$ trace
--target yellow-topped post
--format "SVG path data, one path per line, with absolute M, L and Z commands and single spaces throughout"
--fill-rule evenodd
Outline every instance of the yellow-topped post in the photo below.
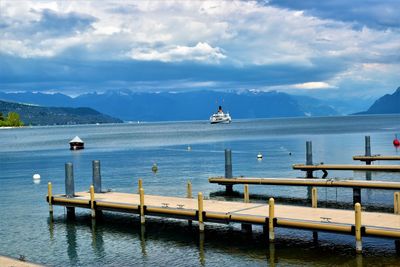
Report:
M 138 192 L 140 192 L 140 189 L 143 188 L 143 182 L 141 178 L 139 178 L 138 181 Z
M 188 181 L 187 184 L 187 198 L 192 198 L 192 185 L 190 181 Z
M 94 203 L 95 199 L 94 187 L 92 184 L 90 187 L 90 200 L 91 210 L 91 214 L 92 218 L 95 218 L 96 216 Z
M 249 203 L 250 202 L 249 197 L 249 189 L 247 184 L 245 184 L 244 187 L 244 201 L 245 203 Z
M 145 223 L 144 206 L 144 189 L 142 188 L 139 189 L 140 199 L 140 218 L 141 224 L 144 224 Z
M 394 214 L 400 214 L 400 192 L 395 192 L 394 195 Z
M 269 200 L 269 219 L 268 217 L 269 222 L 268 226 L 269 232 L 269 239 L 272 243 L 273 242 L 275 238 L 274 231 L 274 200 L 275 199 L 271 198 Z
M 361 229 L 361 205 L 360 203 L 356 203 L 355 206 L 355 229 L 356 247 L 356 251 L 357 253 L 361 253 L 362 252 L 362 248 Z
M 48 182 L 48 197 L 49 209 L 49 213 L 51 213 L 52 215 L 53 211 L 52 198 L 52 186 L 51 182 Z
M 204 230 L 203 212 L 203 195 L 200 191 L 198 194 L 198 218 L 199 228 L 200 232 L 203 232 Z
M 317 189 L 318 188 L 314 187 L 312 189 L 312 208 L 317 208 L 317 204 L 318 198 Z

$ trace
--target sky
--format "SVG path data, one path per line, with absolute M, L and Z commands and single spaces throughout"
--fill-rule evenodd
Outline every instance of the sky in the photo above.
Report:
M 324 96 L 328 98 L 370 98 L 393 92 L 400 84 L 400 0 L 337 0 L 333 1 L 307 0 L 298 1 L 284 0 L 254 1 L 85 1 L 44 1 L 0 0 L 0 92 L 29 91 L 58 92 L 74 95 L 87 92 L 123 89 L 138 91 L 240 90 L 280 91 L 299 94 Z

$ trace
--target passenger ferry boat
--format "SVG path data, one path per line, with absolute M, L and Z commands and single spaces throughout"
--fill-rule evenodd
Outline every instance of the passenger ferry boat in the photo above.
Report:
M 222 123 L 231 123 L 231 118 L 229 114 L 230 113 L 224 113 L 221 106 L 219 106 L 218 112 L 213 114 L 210 118 L 210 122 L 211 124 Z

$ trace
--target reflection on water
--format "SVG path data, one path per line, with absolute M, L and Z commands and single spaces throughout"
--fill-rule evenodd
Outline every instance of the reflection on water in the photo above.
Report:
M 54 227 L 60 232 L 65 229 L 68 244 L 67 253 L 69 261 L 67 265 L 73 266 L 92 265 L 96 262 L 106 259 L 116 262 L 130 262 L 140 256 L 140 263 L 164 265 L 173 262 L 178 266 L 196 265 L 211 266 L 230 263 L 234 265 L 240 262 L 255 265 L 283 266 L 290 265 L 305 265 L 309 266 L 332 265 L 363 266 L 363 261 L 369 264 L 388 265 L 395 264 L 400 260 L 400 256 L 393 254 L 394 245 L 392 240 L 382 240 L 383 244 L 387 248 L 371 246 L 371 238 L 364 238 L 365 252 L 361 255 L 356 255 L 354 249 L 354 237 L 350 236 L 324 233 L 320 233 L 321 242 L 314 242 L 312 231 L 305 231 L 287 230 L 278 228 L 275 242 L 269 242 L 261 227 L 255 227 L 252 235 L 243 235 L 239 224 L 233 224 L 224 226 L 209 224 L 204 233 L 200 233 L 197 227 L 188 227 L 186 221 L 148 219 L 145 226 L 141 225 L 138 217 L 121 216 L 111 213 L 106 213 L 102 221 L 88 223 L 90 216 L 78 217 L 76 221 L 68 221 L 63 217 L 55 218 Z M 81 250 L 86 246 L 83 239 L 78 237 L 79 233 L 86 232 L 91 225 L 91 242 L 92 252 Z M 111 233 L 118 240 L 119 244 L 108 239 Z M 392 252 L 388 252 L 387 247 L 391 247 Z M 112 243 L 107 245 L 104 239 Z M 81 254 L 89 259 L 82 259 Z M 177 256 L 178 251 L 183 252 Z M 391 253 L 395 256 L 388 257 Z
M 66 234 L 68 247 L 67 252 L 69 260 L 69 265 L 72 266 L 77 266 L 78 261 L 77 244 L 77 235 L 76 226 L 74 222 L 69 220 L 66 220 Z

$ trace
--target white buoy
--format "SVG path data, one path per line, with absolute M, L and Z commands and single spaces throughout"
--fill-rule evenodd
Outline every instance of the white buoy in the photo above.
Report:
M 262 160 L 263 156 L 260 151 L 257 155 L 257 158 L 258 160 Z
M 38 174 L 34 174 L 33 177 L 34 180 L 40 180 L 41 176 Z
M 187 148 L 188 151 L 191 151 L 191 147 L 189 145 Z

